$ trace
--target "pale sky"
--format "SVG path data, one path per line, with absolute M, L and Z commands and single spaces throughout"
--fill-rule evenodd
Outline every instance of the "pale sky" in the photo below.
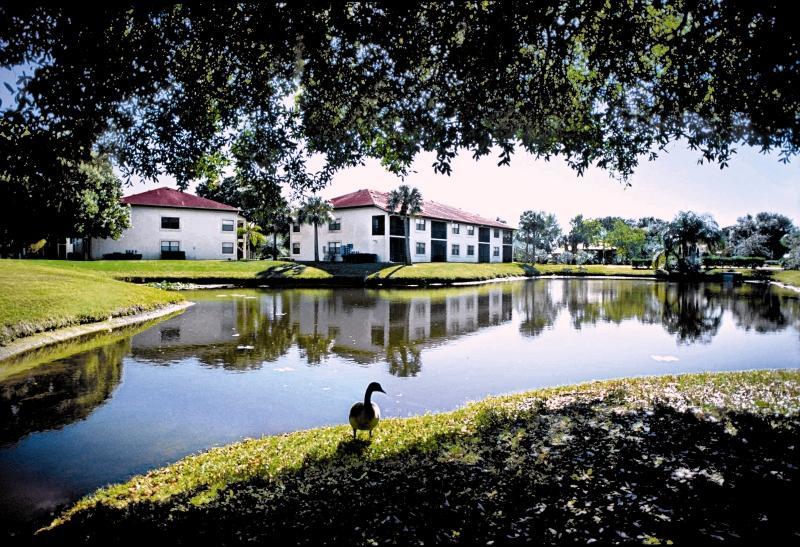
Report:
M 567 228 L 570 218 L 581 213 L 588 217 L 617 216 L 632 218 L 654 216 L 670 220 L 680 209 L 711 213 L 721 226 L 733 224 L 739 216 L 766 211 L 782 213 L 792 218 L 796 225 L 800 225 L 800 157 L 787 164 L 779 163 L 776 154 L 764 155 L 751 148 L 742 148 L 722 171 L 717 165 L 697 165 L 700 153 L 688 150 L 682 143 L 675 143 L 654 162 L 643 161 L 626 187 L 600 169 L 591 169 L 581 178 L 560 159 L 538 160 L 525 153 L 514 154 L 510 166 L 498 167 L 493 156 L 474 161 L 469 153 L 462 153 L 453 161 L 453 172 L 450 177 L 433 173 L 434 154 L 420 154 L 413 167 L 414 172 L 403 181 L 385 170 L 374 160 L 368 160 L 364 166 L 340 171 L 320 196 L 330 198 L 364 188 L 387 191 L 404 183 L 418 188 L 425 199 L 437 201 L 494 219 L 499 216 L 515 226 L 522 211 L 530 209 L 555 213 L 562 228 Z M 138 184 L 124 190 L 126 194 L 170 184 L 171 178 L 158 183 Z

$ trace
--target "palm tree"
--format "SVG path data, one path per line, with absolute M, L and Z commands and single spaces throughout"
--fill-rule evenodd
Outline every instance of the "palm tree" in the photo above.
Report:
M 257 224 L 245 221 L 242 227 L 237 229 L 237 235 L 243 239 L 245 248 L 243 250 L 244 258 L 247 259 L 248 251 L 247 253 L 248 243 L 250 248 L 255 249 L 262 246 L 266 241 L 266 237 L 263 233 L 262 228 Z
M 698 243 L 705 243 L 711 247 L 721 241 L 721 232 L 716 222 L 707 214 L 699 215 L 691 211 L 686 212 L 681 211 L 666 227 L 662 235 L 664 250 L 665 264 L 668 268 L 668 258 L 671 253 L 677 258 L 679 271 L 686 271 L 697 266 L 695 262 L 698 254 Z
M 411 188 L 406 185 L 401 185 L 397 189 L 390 191 L 387 206 L 390 213 L 397 212 L 400 216 L 404 218 L 405 236 L 405 249 L 406 265 L 412 265 L 410 249 L 410 216 L 421 213 L 423 200 L 420 191 L 416 188 Z
M 319 225 L 327 223 L 333 218 L 332 215 L 333 208 L 331 204 L 319 197 L 314 196 L 307 199 L 301 206 L 297 212 L 297 219 L 300 224 L 310 224 L 314 226 L 314 256 L 315 262 L 319 262 L 318 229 Z
M 277 238 L 278 234 L 286 235 L 291 227 L 292 217 L 288 204 L 282 200 L 278 204 L 265 210 L 262 214 L 264 222 L 272 234 L 273 240 L 273 260 L 278 260 L 278 251 Z

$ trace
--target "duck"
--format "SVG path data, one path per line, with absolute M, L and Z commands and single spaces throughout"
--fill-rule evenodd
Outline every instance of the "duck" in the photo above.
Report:
M 380 418 L 380 409 L 376 403 L 371 402 L 372 393 L 377 391 L 386 394 L 386 393 L 378 382 L 371 382 L 367 388 L 363 402 L 357 402 L 351 407 L 349 415 L 349 422 L 353 430 L 353 438 L 356 439 L 357 434 L 357 430 L 365 430 L 369 431 L 369 436 L 371 439 L 373 429 L 378 425 Z

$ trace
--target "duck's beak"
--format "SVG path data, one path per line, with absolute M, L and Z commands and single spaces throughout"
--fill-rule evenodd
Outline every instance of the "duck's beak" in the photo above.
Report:
M 383 389 L 379 389 L 378 391 L 380 391 L 382 393 L 387 394 Z

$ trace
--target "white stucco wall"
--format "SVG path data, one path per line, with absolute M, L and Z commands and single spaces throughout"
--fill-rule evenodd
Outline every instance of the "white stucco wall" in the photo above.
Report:
M 338 210 L 334 212 L 334 218 L 341 218 L 341 229 L 337 231 L 330 231 L 327 224 L 318 227 L 319 245 L 319 259 L 324 261 L 325 255 L 323 248 L 327 249 L 330 242 L 338 242 L 343 245 L 353 244 L 353 252 L 370 253 L 377 254 L 379 262 L 388 261 L 388 236 L 372 236 L 372 216 L 382 214 L 385 218 L 385 234 L 389 232 L 389 222 L 388 215 L 383 211 L 375 207 L 360 207 L 356 208 Z M 303 261 L 314 261 L 314 227 L 309 224 L 301 224 L 299 232 L 290 231 L 290 255 L 294 260 Z M 293 243 L 300 243 L 300 254 L 293 254 Z
M 179 241 L 179 250 L 186 252 L 186 259 L 203 259 L 236 260 L 237 254 L 236 248 L 237 240 L 236 229 L 239 218 L 236 212 L 215 210 L 142 206 L 131 206 L 131 227 L 125 230 L 119 240 L 92 238 L 91 250 L 92 258 L 102 258 L 103 254 L 131 250 L 143 255 L 142 259 L 159 259 L 161 255 L 161 241 Z M 181 226 L 177 229 L 161 229 L 161 217 L 179 217 Z M 222 254 L 222 242 L 234 243 L 234 254 Z M 230 232 L 222 232 L 222 220 L 233 220 L 234 230 Z
M 327 224 L 318 227 L 319 259 L 324 260 L 330 242 L 338 242 L 342 245 L 353 244 L 353 251 L 378 254 L 378 262 L 389 262 L 390 252 L 390 226 L 389 215 L 377 207 L 359 207 L 334 211 L 334 217 L 341 219 L 341 228 L 337 231 L 330 231 Z M 469 235 L 468 224 L 460 224 L 459 234 L 453 234 L 453 223 L 447 222 L 447 262 L 479 262 L 479 249 L 478 245 L 479 227 L 475 226 L 473 235 Z M 298 232 L 290 230 L 290 257 L 298 261 L 314 261 L 314 226 L 303 223 Z M 425 218 L 425 230 L 418 230 L 416 226 L 416 218 L 412 217 L 410 224 L 410 249 L 413 262 L 429 262 L 431 258 L 431 219 Z M 490 227 L 490 262 L 502 262 L 502 228 L 499 233 L 499 237 L 494 237 L 494 229 Z M 384 215 L 385 235 L 372 235 L 372 218 L 376 215 Z M 417 242 L 425 243 L 425 254 L 416 253 Z M 459 256 L 452 255 L 452 244 L 459 244 Z M 474 255 L 467 256 L 467 245 L 474 245 Z M 299 255 L 293 252 L 295 242 L 300 244 Z M 500 247 L 499 256 L 493 256 L 493 247 Z

